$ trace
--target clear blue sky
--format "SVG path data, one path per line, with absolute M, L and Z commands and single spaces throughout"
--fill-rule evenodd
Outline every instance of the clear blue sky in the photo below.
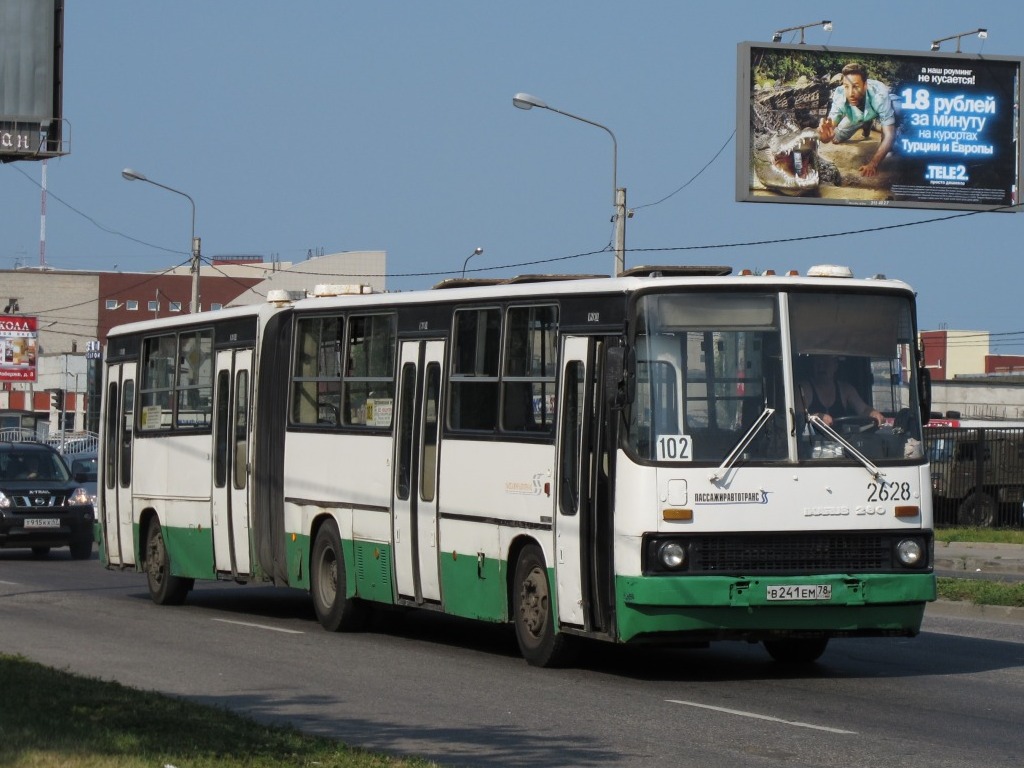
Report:
M 618 139 L 618 180 L 636 213 L 627 226 L 627 249 L 674 249 L 627 253 L 627 264 L 693 263 L 803 271 L 813 263 L 847 263 L 859 277 L 880 273 L 906 280 L 919 291 L 921 328 L 990 329 L 995 351 L 1024 353 L 1024 213 L 982 214 L 884 231 L 867 230 L 942 217 L 950 212 L 735 203 L 736 48 L 739 41 L 768 42 L 774 30 L 831 17 L 835 29 L 808 28 L 807 44 L 927 52 L 931 40 L 987 26 L 989 39 L 963 38 L 963 53 L 1024 56 L 1024 3 L 1001 0 L 920 3 L 662 2 L 435 0 L 431 2 L 210 0 L 67 0 L 64 111 L 71 125 L 70 156 L 48 162 L 47 263 L 57 268 L 155 270 L 187 261 L 191 211 L 185 199 L 143 183 L 122 181 L 120 170 L 128 166 L 194 197 L 204 257 L 244 253 L 301 261 L 309 251 L 386 250 L 391 289 L 423 288 L 458 273 L 474 247 L 485 249 L 468 267 L 490 277 L 541 272 L 610 272 L 612 253 L 564 259 L 608 247 L 612 234 L 612 144 L 604 131 L 550 112 L 512 108 L 513 93 L 530 92 L 553 106 L 609 126 Z M 40 163 L 19 162 L 0 166 L 0 267 L 39 263 Z M 844 232 L 853 235 L 750 247 L 735 244 Z

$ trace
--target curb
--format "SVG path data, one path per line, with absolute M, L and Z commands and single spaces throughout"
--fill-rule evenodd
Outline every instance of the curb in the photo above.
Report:
M 994 560 L 981 557 L 963 556 L 951 556 L 949 557 L 936 557 L 934 566 L 936 570 L 961 572 L 967 574 L 983 573 L 994 574 L 1018 574 L 1024 571 L 1020 560 L 1008 561 Z
M 939 599 L 926 605 L 926 615 L 954 618 L 979 618 L 991 621 L 1018 623 L 1024 623 L 1024 608 L 1008 606 L 982 605 L 968 602 Z

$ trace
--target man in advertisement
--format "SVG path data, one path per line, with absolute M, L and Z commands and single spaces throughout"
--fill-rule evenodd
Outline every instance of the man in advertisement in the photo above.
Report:
M 859 167 L 859 174 L 867 177 L 876 176 L 879 165 L 890 151 L 895 140 L 896 116 L 891 102 L 889 87 L 880 81 L 868 78 L 866 69 L 860 62 L 851 62 L 843 67 L 841 74 L 841 85 L 833 93 L 828 116 L 820 121 L 818 129 L 820 141 L 827 143 L 846 143 L 861 129 L 865 138 L 869 137 L 873 123 L 878 120 L 882 133 L 882 138 L 877 149 L 868 162 Z

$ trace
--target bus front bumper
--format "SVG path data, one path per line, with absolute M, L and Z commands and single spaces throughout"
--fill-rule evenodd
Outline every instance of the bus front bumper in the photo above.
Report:
M 619 576 L 616 583 L 618 640 L 624 642 L 676 635 L 689 640 L 738 639 L 756 641 L 788 635 L 811 634 L 830 636 L 913 636 L 919 632 L 926 602 L 936 599 L 935 574 L 929 573 L 829 574 L 805 576 L 759 576 L 746 578 L 725 576 Z

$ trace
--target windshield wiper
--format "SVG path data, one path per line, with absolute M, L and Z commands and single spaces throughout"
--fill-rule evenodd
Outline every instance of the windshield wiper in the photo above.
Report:
M 825 434 L 843 446 L 845 450 L 860 462 L 869 472 L 877 482 L 883 482 L 884 474 L 864 455 L 816 414 L 808 414 L 807 417 L 809 422 L 820 428 Z
M 728 472 L 757 435 L 771 419 L 775 412 L 774 408 L 766 407 L 747 431 L 740 439 L 732 450 L 726 457 L 722 463 L 709 478 L 710 482 L 716 483 Z

